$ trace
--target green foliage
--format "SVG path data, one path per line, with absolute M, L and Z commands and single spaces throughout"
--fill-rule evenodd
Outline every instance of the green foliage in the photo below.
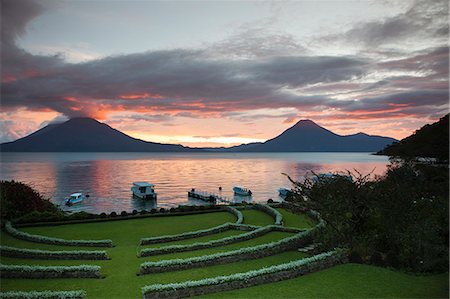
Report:
M 318 237 L 326 249 L 340 246 L 349 247 L 352 252 L 361 256 L 364 261 L 369 262 L 374 255 L 372 262 L 380 264 L 378 253 L 386 266 L 395 266 L 414 271 L 446 271 L 448 264 L 448 170 L 443 168 L 403 163 L 392 165 L 385 176 L 370 181 L 369 176 L 353 175 L 353 181 L 342 175 L 337 175 L 332 179 L 323 179 L 319 178 L 315 181 L 307 179 L 302 182 L 295 182 L 295 190 L 292 200 L 308 208 L 318 211 L 328 225 Z
M 228 283 L 234 281 L 243 281 L 260 276 L 288 270 L 292 270 L 318 261 L 322 261 L 328 258 L 342 254 L 341 250 L 332 251 L 323 253 L 314 256 L 293 261 L 283 264 L 267 267 L 257 270 L 234 274 L 226 276 L 221 276 L 199 280 L 193 281 L 187 281 L 179 283 L 161 284 L 156 284 L 143 287 L 141 292 L 144 294 L 154 292 L 159 292 L 163 291 L 185 289 L 206 286 Z
M 442 161 L 448 161 L 449 155 L 449 113 L 434 124 L 427 124 L 412 135 L 398 142 L 388 146 L 377 154 L 380 154 L 405 158 L 426 157 L 432 157 L 437 158 Z
M 86 297 L 86 292 L 83 290 L 78 290 L 76 291 L 39 291 L 23 292 L 21 291 L 0 293 L 0 298 L 3 299 L 82 299 Z
M 33 242 L 49 244 L 53 244 L 71 246 L 82 246 L 105 247 L 112 247 L 112 240 L 69 240 L 58 238 L 56 238 L 39 235 L 30 234 L 26 232 L 20 231 L 14 228 L 10 222 L 5 223 L 5 229 L 8 233 L 17 238 Z
M 53 259 L 108 259 L 106 251 L 79 250 L 65 251 L 45 250 L 22 248 L 18 248 L 7 246 L 0 246 L 0 255 L 3 256 L 20 257 L 25 256 L 30 258 Z
M 29 186 L 23 183 L 14 181 L 0 181 L 0 188 L 1 222 L 23 216 L 29 213 L 36 212 L 44 212 L 49 213 L 46 215 L 62 215 L 61 211 L 47 199 L 43 198 L 39 193 Z

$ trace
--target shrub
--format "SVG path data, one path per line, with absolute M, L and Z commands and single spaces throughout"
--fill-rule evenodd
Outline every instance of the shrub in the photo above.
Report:
M 345 251 L 338 250 L 322 253 L 314 256 L 293 261 L 288 263 L 271 266 L 256 270 L 241 273 L 237 273 L 226 276 L 221 276 L 194 281 L 187 281 L 179 283 L 159 284 L 151 285 L 143 287 L 142 290 L 143 295 L 150 293 L 168 291 L 179 290 L 200 287 L 204 287 L 222 284 L 228 284 L 234 281 L 241 281 L 246 282 L 259 276 L 273 274 L 278 272 L 296 270 L 304 267 L 306 271 L 312 271 L 313 267 L 308 266 L 314 263 L 319 263 L 323 261 L 325 266 L 340 262 L 344 259 Z M 328 259 L 331 263 L 327 263 Z
M 263 211 L 267 213 L 273 217 L 276 225 L 283 225 L 283 217 L 281 213 L 277 210 L 273 208 L 268 205 L 259 204 L 255 204 L 255 208 Z
M 5 278 L 101 278 L 100 270 L 100 266 L 90 265 L 68 266 L 47 266 L 25 265 L 0 265 L 0 277 Z
M 1 256 L 20 258 L 43 259 L 54 259 L 61 260 L 59 259 L 74 260 L 78 259 L 85 260 L 104 260 L 108 259 L 106 251 L 94 251 L 84 250 L 62 251 L 54 251 L 34 249 L 20 248 L 11 247 L 7 246 L 0 246 Z
M 351 253 L 350 251 L 349 258 L 348 256 L 350 262 L 353 263 L 362 263 L 363 261 L 359 253 L 355 252 L 357 251 L 352 251 Z
M 372 264 L 378 266 L 382 266 L 383 264 L 383 258 L 380 252 L 376 251 L 371 255 L 370 260 L 370 264 Z
M 18 291 L 4 292 L 0 293 L 0 298 L 5 299 L 84 299 L 86 296 L 86 292 L 83 290 L 79 290 L 75 291 L 32 291 L 28 292 Z
M 0 215 L 0 219 L 2 222 L 23 216 L 32 212 L 47 212 L 51 215 L 59 215 L 62 211 L 58 208 L 47 199 L 43 198 L 39 193 L 29 186 L 23 183 L 14 181 L 0 181 L 0 204 L 1 208 Z
M 20 239 L 33 242 L 49 244 L 53 244 L 69 246 L 82 246 L 103 247 L 112 247 L 112 240 L 69 240 L 38 235 L 35 235 L 20 231 L 16 229 L 12 226 L 10 222 L 5 223 L 5 229 L 8 233 L 17 238 Z

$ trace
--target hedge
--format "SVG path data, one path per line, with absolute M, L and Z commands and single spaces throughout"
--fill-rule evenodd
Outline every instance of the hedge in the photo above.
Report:
M 230 206 L 224 206 L 224 210 L 225 209 L 236 216 L 237 218 L 236 224 L 242 224 L 244 220 L 244 216 L 243 216 L 242 212 L 235 208 Z
M 198 242 L 190 244 L 183 245 L 173 245 L 156 248 L 150 248 L 142 249 L 140 253 L 140 257 L 151 256 L 161 254 L 180 252 L 189 251 L 220 246 L 226 245 L 243 241 L 258 237 L 265 234 L 270 232 L 276 229 L 275 226 L 265 226 L 249 232 L 233 236 L 223 238 L 206 242 Z
M 163 272 L 207 266 L 216 264 L 232 262 L 245 259 L 258 258 L 271 255 L 294 248 L 294 247 L 304 245 L 310 242 L 314 229 L 311 229 L 292 236 L 276 241 L 255 246 L 243 248 L 231 251 L 222 252 L 214 254 L 183 259 L 162 260 L 154 262 L 145 262 L 140 265 L 140 274 L 145 274 L 159 272 Z
M 22 291 L 0 292 L 0 299 L 84 299 L 86 296 L 86 292 L 83 290 L 77 290 L 75 291 L 34 291 L 26 292 Z
M 6 265 L 0 264 L 0 277 L 3 278 L 101 278 L 101 272 L 100 274 L 101 266 L 89 265 L 67 266 L 48 266 L 26 265 Z
M 145 298 L 177 298 L 233 289 L 251 286 L 264 283 L 268 283 L 291 278 L 332 266 L 339 263 L 346 262 L 346 251 L 338 249 L 333 251 L 322 253 L 311 257 L 293 261 L 256 270 L 241 273 L 237 273 L 226 276 L 220 276 L 199 280 L 176 283 L 147 285 L 142 288 L 142 293 Z
M 226 223 L 221 225 L 214 227 L 206 229 L 194 231 L 191 231 L 175 235 L 167 235 L 154 237 L 144 238 L 140 239 L 140 245 L 147 245 L 159 243 L 169 242 L 182 240 L 200 237 L 213 234 L 218 233 L 232 229 L 247 230 L 253 230 L 259 228 L 259 226 L 246 225 L 242 224 Z
M 260 204 L 256 204 L 255 203 L 254 208 L 262 211 L 265 212 L 274 218 L 275 222 L 275 225 L 283 225 L 283 217 L 281 213 L 275 209 L 268 205 Z
M 18 230 L 14 228 L 9 221 L 5 225 L 5 229 L 8 233 L 17 238 L 28 241 L 40 243 L 61 245 L 70 246 L 77 246 L 98 247 L 112 247 L 113 245 L 112 240 L 69 240 L 38 235 L 31 234 L 24 232 Z
M 34 249 L 22 248 L 18 248 L 6 246 L 0 246 L 0 255 L 6 257 L 20 258 L 41 259 L 69 260 L 108 260 L 109 258 L 106 251 L 94 251 L 84 250 L 62 251 L 55 251 Z

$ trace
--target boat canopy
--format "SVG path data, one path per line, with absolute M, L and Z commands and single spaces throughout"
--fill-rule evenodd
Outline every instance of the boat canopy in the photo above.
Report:
M 154 184 L 151 184 L 147 182 L 133 182 L 133 186 L 134 185 L 138 187 L 154 187 Z
M 69 196 L 71 197 L 77 197 L 82 196 L 82 193 L 74 193 Z

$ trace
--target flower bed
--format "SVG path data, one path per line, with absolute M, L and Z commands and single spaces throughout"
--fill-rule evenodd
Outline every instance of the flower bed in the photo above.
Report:
M 34 249 L 20 248 L 11 247 L 7 246 L 0 246 L 0 255 L 5 257 L 22 258 L 38 259 L 71 260 L 105 260 L 110 259 L 105 251 L 94 251 L 84 250 L 62 251 L 54 251 Z
M 299 233 L 293 236 L 273 242 L 250 247 L 241 248 L 241 249 L 214 254 L 183 259 L 162 260 L 155 262 L 145 262 L 140 265 L 140 274 L 144 274 L 180 270 L 232 262 L 247 259 L 254 259 L 272 255 L 298 247 L 305 245 L 311 242 L 314 229 L 312 229 Z
M 31 234 L 24 232 L 18 230 L 13 227 L 9 221 L 5 225 L 5 229 L 8 233 L 17 238 L 28 241 L 40 243 L 60 245 L 71 246 L 77 246 L 98 247 L 113 247 L 112 240 L 69 240 L 38 235 Z
M 190 244 L 182 245 L 176 245 L 166 246 L 158 248 L 150 248 L 142 249 L 140 253 L 140 257 L 151 256 L 161 254 L 180 252 L 209 248 L 221 246 L 239 242 L 247 240 L 261 236 L 275 229 L 274 226 L 265 226 L 257 229 L 243 234 L 227 237 L 221 239 L 213 240 L 206 242 L 199 242 Z
M 0 293 L 0 298 L 3 299 L 84 299 L 86 296 L 86 292 L 83 290 L 79 290 L 75 291 L 34 291 L 28 292 L 18 291 L 4 292 Z
M 224 206 L 224 210 L 225 209 L 236 216 L 237 218 L 236 224 L 242 224 L 244 220 L 244 216 L 243 216 L 242 212 L 235 208 L 230 206 Z
M 254 204 L 253 207 L 258 210 L 260 210 L 270 215 L 275 221 L 275 225 L 283 225 L 283 217 L 281 213 L 275 209 L 268 205 L 258 204 Z
M 187 297 L 215 292 L 224 291 L 241 288 L 288 279 L 330 267 L 347 261 L 346 252 L 342 250 L 337 250 L 282 264 L 268 267 L 257 270 L 234 274 L 226 276 L 221 276 L 193 281 L 188 281 L 179 283 L 161 284 L 150 285 L 142 288 L 143 298 L 176 298 Z
M 23 265 L 0 265 L 0 277 L 3 278 L 101 278 L 101 272 L 100 274 L 101 266 L 89 265 L 67 266 L 45 266 Z

